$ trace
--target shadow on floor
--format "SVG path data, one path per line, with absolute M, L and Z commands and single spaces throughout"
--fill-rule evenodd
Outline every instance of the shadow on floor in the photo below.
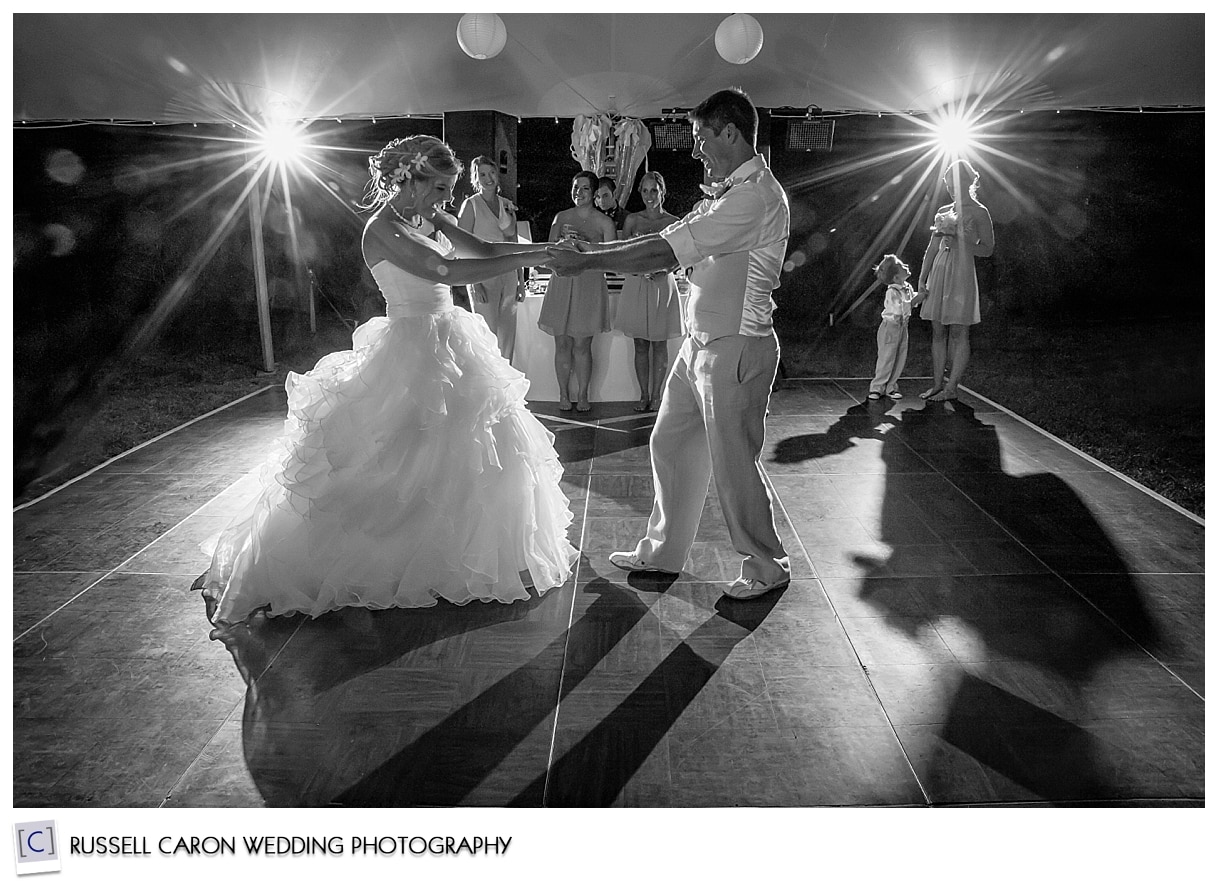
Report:
M 512 805 L 535 805 L 544 796 L 543 805 L 555 807 L 598 807 L 611 806 L 680 716 L 730 656 L 735 647 L 762 624 L 785 592 L 780 589 L 753 601 L 743 602 L 724 597 L 715 604 L 716 614 L 679 642 L 611 712 L 553 762 L 545 775 L 537 777 Z M 677 577 L 654 579 L 641 590 L 662 590 Z M 620 607 L 604 609 L 619 628 Z M 585 674 L 591 671 L 586 659 L 575 666 Z M 632 586 L 644 585 L 646 578 L 633 577 Z M 645 608 L 637 598 L 632 603 Z M 573 648 L 582 645 L 573 639 Z M 570 691 L 564 682 L 564 695 Z
M 857 597 L 879 612 L 893 628 L 916 640 L 927 627 L 950 634 L 952 655 L 966 666 L 939 719 L 938 739 L 1027 790 L 1047 800 L 1100 800 L 1120 795 L 1096 738 L 1074 721 L 1090 719 L 1087 685 L 1102 667 L 1120 657 L 1144 658 L 1159 640 L 1153 621 L 1122 556 L 1095 516 L 1066 481 L 1051 473 L 1014 476 L 1003 472 L 1001 444 L 995 428 L 978 420 L 971 408 L 959 401 L 890 413 L 891 401 L 854 405 L 823 433 L 784 438 L 774 455 L 781 462 L 797 462 L 843 452 L 858 438 L 881 439 L 886 475 L 878 538 L 893 549 L 888 558 L 855 558 L 866 569 L 857 586 Z M 1086 599 L 1059 575 L 1062 560 L 1049 560 L 1040 573 L 925 575 L 925 561 L 912 560 L 919 552 L 907 526 L 916 517 L 928 524 L 943 540 L 989 534 L 1019 553 L 1031 548 L 1070 549 L 1084 557 L 1086 571 L 1105 574 L 1106 588 Z M 1025 672 L 1010 685 L 1017 691 L 1026 686 L 1055 709 L 1049 711 L 986 679 L 989 660 L 1012 664 Z M 945 478 L 967 494 L 925 493 L 933 474 L 908 470 L 910 451 L 943 468 Z M 940 748 L 920 772 L 936 802 L 935 781 L 952 777 L 952 770 L 934 767 L 945 752 Z
M 460 651 L 455 645 L 464 634 L 520 621 L 546 608 L 562 605 L 561 591 L 552 591 L 528 603 L 473 603 L 460 607 L 444 602 L 425 609 L 346 609 L 311 619 L 299 616 L 270 618 L 258 615 L 246 623 L 216 630 L 213 635 L 224 643 L 247 685 L 242 727 L 243 751 L 251 777 L 268 805 L 381 804 L 389 805 L 443 802 L 433 790 L 442 781 L 447 789 L 460 788 L 462 779 L 449 780 L 453 771 L 425 762 L 435 738 L 420 740 L 396 774 L 388 767 L 371 776 L 367 758 L 413 732 L 411 708 L 398 706 L 389 695 L 365 708 L 354 706 L 340 687 L 383 668 L 400 664 L 405 656 Z M 504 732 L 501 739 L 456 750 L 476 771 L 480 763 L 493 764 L 495 757 L 512 746 L 511 732 Z M 520 689 L 521 672 L 505 677 L 484 700 Z M 538 657 L 561 659 L 561 645 L 546 647 Z M 527 714 L 504 715 L 523 726 Z M 449 721 L 449 728 L 459 727 L 459 713 Z M 420 689 L 422 705 L 427 703 L 427 689 Z M 434 691 L 443 697 L 443 683 Z
M 747 604 L 723 598 L 714 616 L 678 645 L 621 704 L 580 741 L 551 762 L 548 737 L 538 746 L 537 732 L 549 733 L 557 707 L 648 613 L 649 604 L 632 592 L 600 579 L 582 589 L 596 598 L 569 629 L 560 629 L 521 666 L 482 670 L 487 685 L 458 707 L 428 706 L 429 695 L 443 702 L 453 694 L 440 683 L 434 692 L 415 682 L 404 696 L 408 707 L 381 693 L 367 708 L 355 707 L 340 687 L 419 652 L 473 632 L 537 615 L 539 605 L 562 602 L 555 591 L 528 604 L 475 604 L 419 610 L 344 610 L 314 619 L 256 617 L 248 623 L 217 631 L 248 685 L 242 722 L 243 753 L 250 775 L 267 805 L 413 806 L 463 804 L 513 752 L 536 753 L 535 762 L 515 762 L 530 775 L 510 785 L 515 794 L 502 802 L 514 806 L 595 806 L 611 804 L 670 727 L 739 642 L 763 621 L 783 592 Z M 663 593 L 667 585 L 657 581 L 643 590 Z

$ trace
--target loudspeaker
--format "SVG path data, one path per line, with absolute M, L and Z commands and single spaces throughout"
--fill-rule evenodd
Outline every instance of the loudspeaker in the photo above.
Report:
M 689 153 L 693 147 L 692 130 L 688 121 L 664 119 L 651 124 L 652 149 L 665 151 L 669 150 Z
M 690 152 L 693 146 L 692 129 L 688 120 L 683 119 L 666 118 L 652 122 L 650 126 L 654 149 Z M 771 133 L 771 114 L 767 108 L 758 108 L 758 126 L 756 136 L 758 151 L 764 155 L 769 156 Z
M 785 150 L 817 151 L 828 152 L 832 150 L 835 121 L 831 119 L 792 119 L 786 121 L 786 137 Z
M 518 119 L 514 116 L 490 110 L 448 112 L 444 113 L 444 139 L 455 152 L 467 169 L 454 189 L 455 204 L 459 206 L 462 200 L 473 193 L 468 174 L 473 158 L 486 155 L 498 166 L 500 178 L 500 194 L 513 201 L 517 199 L 517 133 Z
M 758 116 L 757 143 L 757 148 L 758 152 L 768 157 L 770 155 L 771 143 L 771 113 L 769 109 L 765 108 L 757 108 Z

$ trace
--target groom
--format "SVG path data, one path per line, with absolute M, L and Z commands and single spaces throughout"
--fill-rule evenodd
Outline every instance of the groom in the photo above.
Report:
M 691 289 L 685 316 L 687 334 L 668 378 L 650 442 L 655 500 L 645 536 L 633 551 L 613 552 L 609 560 L 619 568 L 637 572 L 680 572 L 694 541 L 712 474 L 733 545 L 744 558 L 740 577 L 724 590 L 730 598 L 751 599 L 790 583 L 790 562 L 775 529 L 773 510 L 760 465 L 766 413 L 780 351 L 772 322 L 772 291 L 778 287 L 789 234 L 788 197 L 756 149 L 757 111 L 743 90 L 718 91 L 687 114 L 693 129 L 694 155 L 717 185 L 689 215 L 656 234 L 600 245 L 578 245 L 579 251 L 551 249 L 550 265 L 562 276 L 597 270 L 644 273 L 692 266 Z

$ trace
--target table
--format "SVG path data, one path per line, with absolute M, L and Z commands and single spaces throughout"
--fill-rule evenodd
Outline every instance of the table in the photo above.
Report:
M 517 313 L 517 334 L 512 364 L 527 375 L 531 385 L 525 400 L 534 401 L 559 401 L 558 388 L 554 367 L 554 338 L 542 331 L 537 325 L 544 294 L 529 294 L 519 306 Z M 589 390 L 589 401 L 636 401 L 640 396 L 634 369 L 634 342 L 617 330 L 595 335 L 592 342 L 593 372 Z M 614 315 L 622 280 L 608 273 L 610 315 Z M 678 338 L 668 341 L 670 366 L 674 361 L 683 339 Z

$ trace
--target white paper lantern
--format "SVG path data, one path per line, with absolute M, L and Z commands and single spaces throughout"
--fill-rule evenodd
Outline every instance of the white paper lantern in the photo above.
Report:
M 762 48 L 764 36 L 761 24 L 749 14 L 732 14 L 723 20 L 716 29 L 715 38 L 715 46 L 722 59 L 734 64 L 745 64 L 755 58 Z
M 507 34 L 505 25 L 499 15 L 491 13 L 463 14 L 457 26 L 457 40 L 462 50 L 472 58 L 482 60 L 491 58 L 499 54 L 505 46 Z

